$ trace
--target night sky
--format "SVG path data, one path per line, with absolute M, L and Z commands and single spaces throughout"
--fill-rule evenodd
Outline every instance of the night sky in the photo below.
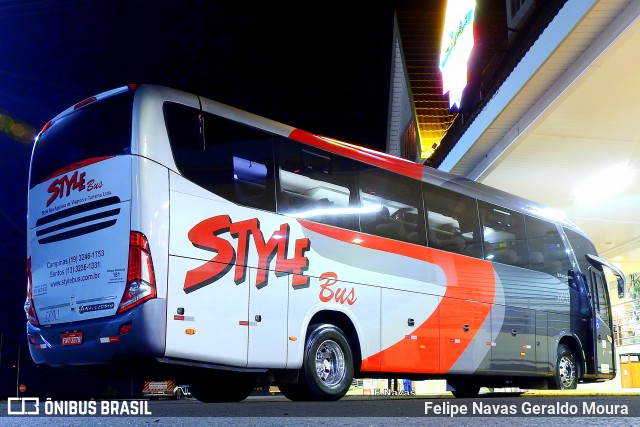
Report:
M 26 241 L 26 195 L 29 158 L 33 135 L 51 118 L 73 104 L 94 94 L 130 83 L 157 83 L 192 92 L 316 133 L 383 150 L 386 139 L 393 22 L 392 2 L 359 2 L 345 7 L 345 1 L 299 2 L 297 8 L 283 2 L 250 1 L 22 0 L 0 0 L 0 243 L 0 262 L 3 296 L 0 306 L 0 331 L 3 337 L 0 364 L 0 395 L 15 385 L 15 374 L 12 370 L 19 342 L 24 342 L 24 312 Z M 23 352 L 21 359 L 25 368 L 31 359 Z

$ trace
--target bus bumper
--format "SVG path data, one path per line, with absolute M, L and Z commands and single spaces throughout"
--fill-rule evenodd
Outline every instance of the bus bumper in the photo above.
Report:
M 56 367 L 86 366 L 116 363 L 123 360 L 135 358 L 153 358 L 163 356 L 165 349 L 166 314 L 166 300 L 156 298 L 148 301 L 126 312 L 112 316 L 80 322 L 44 326 L 37 326 L 27 323 L 27 332 L 30 352 L 35 364 Z M 63 334 L 75 333 L 78 343 L 63 345 Z M 81 333 L 81 339 L 77 338 Z

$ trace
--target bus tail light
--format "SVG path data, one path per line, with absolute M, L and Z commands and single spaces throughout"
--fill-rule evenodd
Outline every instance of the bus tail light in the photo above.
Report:
M 96 101 L 97 101 L 97 97 L 93 96 L 91 97 L 86 99 L 75 104 L 73 108 L 76 110 L 85 106 Z
M 49 120 L 43 127 L 40 133 L 44 133 L 47 130 L 52 126 L 53 122 L 52 120 Z
M 118 313 L 128 310 L 144 302 L 157 296 L 154 271 L 148 241 L 145 235 L 139 232 L 132 231 L 130 235 L 129 256 L 127 276 L 127 281 L 123 297 L 118 308 Z
M 24 309 L 28 322 L 34 325 L 39 325 L 39 323 L 36 312 L 33 300 L 32 282 L 31 259 L 29 256 L 27 259 L 27 294 L 26 299 L 24 305 Z

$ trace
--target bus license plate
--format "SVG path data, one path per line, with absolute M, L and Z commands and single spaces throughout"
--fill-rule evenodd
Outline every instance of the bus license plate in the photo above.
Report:
M 77 345 L 82 344 L 82 342 L 83 338 L 81 330 L 77 332 L 73 332 L 63 333 L 62 336 L 62 345 L 64 346 Z

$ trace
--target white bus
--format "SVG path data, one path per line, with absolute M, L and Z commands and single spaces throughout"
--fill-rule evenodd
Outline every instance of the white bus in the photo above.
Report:
M 445 378 L 456 396 L 476 396 L 480 387 L 575 388 L 578 382 L 610 380 L 616 374 L 607 281 L 612 278 L 624 289 L 623 273 L 599 257 L 587 237 L 571 223 L 548 216 L 541 205 L 451 175 L 368 149 L 321 137 L 188 93 L 152 85 L 128 86 L 94 96 L 69 108 L 45 125 L 34 145 L 29 176 L 27 332 L 32 358 L 38 365 L 100 369 L 140 378 L 169 377 L 193 385 L 193 395 L 204 402 L 243 400 L 257 384 L 276 384 L 286 397 L 296 400 L 336 400 L 345 395 L 354 377 Z

